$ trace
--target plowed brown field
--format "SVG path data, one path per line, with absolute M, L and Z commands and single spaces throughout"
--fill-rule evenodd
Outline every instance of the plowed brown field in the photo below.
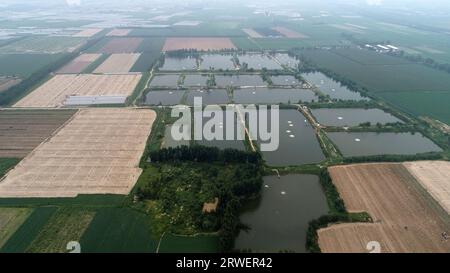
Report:
M 444 240 L 442 234 L 450 229 L 449 215 L 441 208 L 436 207 L 436 203 L 422 188 L 415 179 L 401 163 L 379 163 L 375 164 L 360 164 L 344 166 L 338 166 L 329 168 L 332 179 L 345 203 L 347 208 L 351 212 L 367 211 L 372 217 L 375 223 L 371 224 L 339 224 L 319 230 L 319 244 L 322 252 L 368 252 L 366 246 L 371 240 L 380 242 L 382 252 L 450 252 L 450 240 Z
M 51 138 L 39 146 L 16 166 L 0 183 L 0 197 L 73 197 L 79 194 L 128 194 L 136 182 L 142 170 L 138 166 L 142 155 L 156 115 L 154 111 L 145 109 L 107 108 L 93 108 L 80 110 L 67 125 Z
M 0 157 L 9 158 L 22 158 L 24 157 L 42 142 L 49 137 L 61 126 L 72 117 L 76 110 L 1 110 L 0 115 Z

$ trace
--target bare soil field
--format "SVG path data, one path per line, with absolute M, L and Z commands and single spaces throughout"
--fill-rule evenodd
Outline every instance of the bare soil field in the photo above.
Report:
M 104 30 L 102 29 L 85 29 L 73 35 L 73 37 L 83 37 L 88 38 L 93 36 L 102 31 Z
M 22 158 L 24 157 L 41 143 L 49 137 L 75 114 L 77 110 L 0 110 L 0 157 L 7 158 Z
M 163 51 L 173 51 L 185 49 L 195 49 L 199 51 L 217 50 L 230 49 L 236 49 L 236 47 L 233 43 L 229 38 L 200 38 L 178 37 L 173 38 L 167 38 L 163 47 Z
M 299 39 L 308 38 L 307 36 L 292 30 L 284 27 L 274 27 L 272 29 L 280 33 L 286 37 L 289 38 L 297 38 Z
M 141 38 L 114 38 L 111 40 L 104 46 L 100 50 L 101 53 L 107 53 L 111 54 L 120 53 L 134 53 L 139 47 L 143 41 L 143 39 Z
M 443 232 L 449 232 L 450 227 L 449 216 L 445 211 L 434 206 L 434 201 L 420 186 L 415 179 L 401 163 L 378 163 L 374 164 L 360 164 L 331 167 L 329 169 L 332 179 L 343 199 L 349 212 L 359 212 L 364 211 L 369 212 L 375 223 L 351 224 L 338 224 L 319 230 L 319 246 L 323 252 L 368 252 L 366 246 L 371 241 L 378 241 L 381 246 L 381 252 L 450 252 L 450 240 L 446 240 L 442 237 Z
M 58 69 L 57 73 L 62 74 L 76 74 L 80 73 L 99 58 L 103 55 L 101 54 L 82 54 L 63 67 L 59 70 Z
M 145 148 L 156 114 L 153 110 L 143 109 L 108 108 L 93 108 L 80 110 L 67 125 L 60 130 L 50 139 L 39 146 L 23 160 L 0 181 L 0 197 L 74 197 L 80 194 L 128 194 L 136 182 L 142 171 L 139 167 L 139 162 Z
M 25 221 L 30 214 L 33 209 L 23 208 L 0 208 L 0 250 L 2 247 L 14 233 Z
M 0 75 L 0 92 L 4 91 L 17 84 L 21 82 L 21 80 L 20 78 L 12 77 L 1 77 Z
M 417 162 L 407 162 L 403 164 L 408 170 L 416 179 L 445 210 L 450 214 L 450 162 L 446 161 L 419 161 Z
M 125 73 L 129 72 L 141 55 L 142 54 L 113 54 L 107 59 L 95 70 L 94 69 L 94 73 Z
M 105 36 L 113 36 L 120 37 L 127 36 L 131 31 L 131 29 L 115 29 L 111 31 Z
M 141 79 L 142 75 L 137 73 L 135 74 L 111 75 L 95 75 L 91 74 L 75 75 L 57 75 L 55 76 L 14 105 L 14 107 L 59 107 L 63 105 L 68 96 L 130 96 Z

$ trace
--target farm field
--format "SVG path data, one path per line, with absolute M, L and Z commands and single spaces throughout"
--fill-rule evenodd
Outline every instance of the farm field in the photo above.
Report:
M 27 252 L 29 246 L 34 240 L 42 229 L 56 211 L 59 208 L 51 206 L 46 207 L 40 207 L 33 210 L 31 214 L 3 246 L 0 250 L 0 253 L 23 253 Z
M 441 121 L 450 125 L 450 107 L 448 107 L 448 101 L 450 101 L 450 91 L 446 92 L 432 92 L 426 91 L 424 92 L 387 92 L 379 93 L 380 97 L 384 99 L 400 109 L 416 116 L 427 116 Z
M 94 73 L 105 73 L 103 74 L 112 73 L 125 73 L 129 72 L 136 62 L 140 57 L 140 54 L 112 54 L 109 58 L 104 61 L 101 65 L 94 70 Z
M 430 194 L 447 212 L 450 216 L 450 180 L 448 179 L 450 176 L 450 162 L 442 161 L 419 161 L 417 162 L 407 162 L 403 164 L 407 169 L 416 179 Z
M 186 49 L 195 49 L 199 51 L 217 50 L 232 49 L 236 49 L 236 47 L 233 43 L 229 38 L 219 38 L 215 37 L 201 38 L 177 37 L 172 38 L 167 38 L 162 51 L 172 51 Z
M 8 170 L 9 170 L 15 166 L 20 160 L 19 158 L 0 158 L 0 178 L 4 176 Z
M 73 35 L 73 37 L 82 37 L 89 38 L 103 31 L 103 29 L 85 29 Z
M 113 30 L 106 34 L 106 36 L 118 36 L 116 37 L 127 36 L 132 30 L 130 29 L 113 29 Z
M 297 39 L 308 38 L 308 37 L 300 33 L 285 27 L 274 27 L 272 29 L 280 33 L 287 38 L 293 38 Z
M 50 54 L 68 52 L 73 52 L 78 48 L 85 42 L 85 38 L 77 37 L 36 36 L 30 36 L 7 45 L 0 48 L 0 53 L 46 53 Z
M 64 56 L 64 54 L 0 54 L 0 76 L 15 76 L 23 78 L 27 77 L 58 60 Z
M 300 53 L 320 67 L 328 69 L 357 83 L 365 87 L 372 92 L 398 92 L 402 91 L 415 92 L 421 92 L 425 91 L 430 92 L 450 92 L 450 78 L 447 73 L 430 68 L 423 65 L 417 64 L 364 65 L 369 57 L 363 58 L 361 52 L 354 56 L 350 59 L 341 55 L 337 54 L 331 50 L 304 50 Z M 394 59 L 385 62 L 393 62 L 397 61 L 395 57 L 389 57 Z M 381 56 L 382 59 L 388 59 L 388 56 Z M 359 62 L 355 61 L 354 58 L 358 58 Z M 369 55 L 374 54 L 370 51 Z M 397 62 L 405 62 L 401 60 Z
M 57 71 L 57 73 L 62 74 L 77 74 L 82 72 L 102 56 L 101 54 L 82 54 L 63 67 Z
M 130 72 L 144 72 L 149 71 L 161 55 L 161 51 L 156 51 L 152 52 L 141 53 L 139 58 L 130 70 Z
M 0 77 L 0 92 L 4 91 L 17 84 L 21 82 L 22 81 L 18 78 L 14 77 Z
M 76 110 L 2 110 L 0 113 L 0 131 L 2 132 L 0 136 L 0 158 L 23 158 L 50 136 L 76 113 Z
M 135 53 L 140 46 L 144 39 L 140 38 L 130 38 L 126 37 L 128 38 L 113 38 L 107 41 L 106 44 L 97 52 L 102 53 L 114 54 L 123 53 Z
M 63 106 L 68 96 L 123 96 L 127 97 L 131 95 L 137 86 L 142 76 L 141 74 L 104 75 L 85 74 L 81 75 L 57 75 L 55 76 L 32 92 L 15 104 L 14 107 L 58 107 Z
M 27 252 L 38 253 L 63 253 L 67 252 L 66 247 L 68 242 L 73 241 L 79 241 L 81 237 L 91 222 L 95 215 L 95 211 L 85 209 L 59 208 L 52 216 L 33 241 L 27 248 Z
M 25 221 L 32 211 L 32 209 L 24 208 L 0 208 L 0 250 L 7 241 Z
M 366 245 L 369 241 L 378 241 L 381 245 L 381 252 L 450 252 L 450 245 L 442 237 L 442 232 L 448 230 L 449 216 L 444 212 L 435 208 L 433 202 L 417 183 L 414 178 L 401 163 L 377 163 L 373 164 L 361 164 L 330 167 L 329 170 L 332 178 L 349 212 L 358 212 L 365 211 L 369 213 L 373 219 L 374 223 L 351 224 L 338 224 L 319 230 L 319 244 L 322 252 L 367 252 Z
M 93 220 L 81 238 L 80 243 L 82 246 L 82 252 L 88 253 L 155 253 L 158 244 L 159 238 L 154 238 L 151 233 L 151 224 L 148 215 L 138 212 L 128 208 L 103 208 L 98 210 Z
M 37 148 L 8 173 L 0 185 L 0 196 L 5 197 L 74 197 L 80 194 L 128 194 L 142 171 L 138 166 L 154 121 L 156 117 L 155 112 L 148 110 L 141 110 L 112 108 L 80 110 L 73 119 L 51 138 Z

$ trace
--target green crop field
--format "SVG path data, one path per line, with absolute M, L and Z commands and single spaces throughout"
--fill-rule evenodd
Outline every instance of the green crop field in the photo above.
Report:
M 29 247 L 36 237 L 52 216 L 57 210 L 57 207 L 43 207 L 39 208 L 36 208 L 23 224 L 19 228 L 10 238 L 3 246 L 0 250 L 0 252 L 5 253 L 22 253 L 27 251 Z
M 4 176 L 7 171 L 13 167 L 19 162 L 20 162 L 20 159 L 14 158 L 0 158 L 0 178 Z
M 163 238 L 160 245 L 159 249 L 159 253 L 218 253 L 218 236 L 214 235 L 207 235 L 185 236 L 179 236 L 170 234 L 166 234 Z
M 450 97 L 450 92 L 384 92 L 379 94 L 380 96 L 394 105 L 407 112 L 413 114 L 417 116 L 427 116 L 432 118 L 437 119 L 450 125 L 450 109 L 449 105 Z
M 95 217 L 88 228 L 83 235 L 80 241 L 82 252 L 86 252 L 90 253 L 97 252 L 110 252 L 108 253 L 124 252 L 155 253 L 159 238 L 153 238 L 151 234 L 150 221 L 148 216 L 142 213 L 126 208 L 103 208 L 98 210 Z
M 27 252 L 40 253 L 62 253 L 67 252 L 66 247 L 68 242 L 73 241 L 79 241 L 81 237 L 91 222 L 95 215 L 95 211 L 92 210 L 71 208 L 61 208 L 56 212 L 42 229 L 36 238 L 28 248 Z
M 0 208 L 0 250 L 7 241 L 16 231 L 23 223 L 31 213 L 33 209 L 23 208 Z
M 36 36 L 32 36 L 25 38 L 9 44 L 0 48 L 0 53 L 52 53 L 70 52 L 79 47 L 87 39 L 83 38 L 74 37 Z
M 158 58 L 161 56 L 161 52 L 156 51 L 152 53 L 143 53 L 131 69 L 130 72 L 144 72 L 149 71 Z
M 387 92 L 410 91 L 408 92 L 436 91 L 440 92 L 445 91 L 450 91 L 450 78 L 447 73 L 443 72 L 418 64 L 390 65 L 363 65 L 370 57 L 363 57 L 362 52 L 358 52 L 358 55 L 352 56 L 353 59 L 339 55 L 330 50 L 302 50 L 301 54 L 317 65 L 322 68 L 328 69 L 357 83 L 365 87 L 372 92 Z M 388 56 L 380 56 L 383 60 L 383 62 L 387 62 Z M 367 54 L 372 55 L 372 53 Z
M 56 61 L 63 56 L 61 54 L 0 54 L 0 75 L 16 76 L 21 77 L 27 77 L 42 68 Z
M 176 26 L 165 28 L 145 28 L 135 29 L 127 36 L 143 36 L 166 37 L 202 37 L 206 36 L 215 37 L 213 36 L 222 37 L 230 37 L 245 36 L 245 33 L 240 29 L 228 28 L 225 24 L 222 28 L 217 24 L 213 26 L 209 25 L 189 26 Z
M 137 52 L 151 53 L 160 52 L 161 52 L 165 42 L 165 38 L 157 37 L 153 38 L 145 38 L 137 50 Z

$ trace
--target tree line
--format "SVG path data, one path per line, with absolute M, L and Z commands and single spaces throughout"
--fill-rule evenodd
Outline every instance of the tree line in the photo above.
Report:
M 234 149 L 226 149 L 222 150 L 216 147 L 210 147 L 198 145 L 188 146 L 184 146 L 164 148 L 157 151 L 150 152 L 150 158 L 151 162 L 170 162 L 183 161 L 206 162 L 240 163 L 246 163 L 257 164 L 261 163 L 261 154 L 254 152 L 241 151 Z

